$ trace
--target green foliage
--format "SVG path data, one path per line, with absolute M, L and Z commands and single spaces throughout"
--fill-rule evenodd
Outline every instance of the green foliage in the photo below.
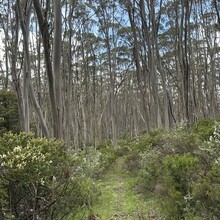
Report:
M 161 144 L 162 137 L 166 135 L 166 132 L 163 130 L 159 129 L 151 131 L 149 134 L 146 134 L 138 138 L 133 140 L 133 142 L 131 142 L 130 146 L 132 149 L 132 151 L 142 152 L 148 149 L 150 148 L 148 147 L 153 147 Z
M 139 154 L 135 152 L 131 152 L 126 158 L 125 161 L 126 169 L 132 173 L 134 175 L 139 168 L 140 166 L 140 158 Z
M 19 115 L 17 103 L 17 99 L 16 94 L 12 91 L 0 90 L 0 135 L 1 137 L 3 133 L 10 131 L 14 133 L 18 133 L 20 130 L 19 119 Z
M 191 129 L 192 133 L 194 133 L 197 137 L 199 140 L 203 141 L 207 141 L 212 134 L 213 134 L 214 130 L 214 129 L 216 122 L 215 120 L 210 120 L 205 119 L 198 121 L 198 123 L 194 124 Z
M 206 160 L 208 164 L 213 164 L 211 163 L 215 162 L 219 163 L 220 161 L 220 125 L 216 125 L 218 126 L 215 126 L 214 131 L 212 136 L 210 136 L 209 140 L 203 143 L 203 144 L 200 148 L 201 154 L 206 157 Z
M 188 206 L 190 206 L 191 198 L 191 185 L 196 178 L 196 175 L 199 168 L 199 160 L 189 154 L 182 155 L 167 156 L 163 162 L 164 181 L 168 189 L 168 193 L 164 201 L 164 208 L 167 214 L 170 219 L 180 219 L 184 217 L 184 213 Z
M 117 151 L 115 152 L 117 157 L 122 157 L 127 155 L 131 152 L 131 148 L 125 143 L 127 142 L 123 143 L 122 145 L 118 145 L 116 149 L 115 150 Z
M 203 218 L 210 219 L 219 219 L 220 217 L 219 211 L 220 207 L 220 188 L 219 184 L 220 180 L 220 125 L 216 125 L 213 134 L 208 141 L 204 142 L 200 148 L 199 155 L 205 158 L 205 167 L 204 164 L 204 160 L 201 160 L 201 164 L 204 169 L 203 169 L 199 179 L 193 186 L 193 199 L 195 206 L 195 213 L 199 216 Z
M 220 180 L 220 165 L 218 164 L 214 164 L 207 174 L 199 179 L 193 186 L 192 196 L 194 204 L 195 204 L 194 211 L 197 215 L 204 219 L 220 219 L 220 215 L 219 211 L 220 207 L 220 185 L 219 187 Z
M 105 145 L 107 146 L 99 146 L 98 149 L 97 149 L 100 155 L 99 168 L 99 174 L 103 173 L 103 171 L 105 171 L 110 165 L 114 163 L 117 158 L 117 149 L 110 145 Z
M 138 181 L 138 185 L 139 191 L 147 195 L 149 192 L 153 192 L 157 183 L 158 182 L 159 182 L 161 171 L 160 167 L 162 167 L 161 163 L 160 165 L 159 154 L 156 152 L 152 150 L 147 150 L 149 151 L 140 152 L 140 165 L 141 169 L 139 170 Z
M 137 160 L 139 164 L 140 169 L 139 170 L 138 181 L 139 191 L 146 194 L 155 190 L 157 194 L 164 194 L 166 190 L 166 186 L 162 183 L 163 172 L 162 168 L 164 159 L 168 156 L 175 155 L 175 154 L 182 155 L 193 152 L 198 148 L 196 141 L 195 136 L 184 129 L 179 129 L 175 131 L 167 132 L 161 130 L 157 130 L 153 131 L 149 134 L 141 138 L 131 145 L 131 157 L 138 154 L 139 158 Z
M 0 194 L 0 199 L 3 206 L 4 216 L 9 215 L 14 216 L 15 219 L 31 219 L 35 218 L 46 219 L 61 219 L 61 217 L 67 215 L 75 209 L 91 201 L 91 195 L 94 190 L 94 184 L 90 179 L 81 174 L 79 167 L 78 156 L 76 155 L 70 157 L 66 156 L 64 143 L 54 140 L 49 140 L 42 138 L 34 138 L 33 134 L 22 133 L 18 134 L 6 133 L 0 140 L 0 166 L 1 170 L 0 177 L 0 189 L 4 192 Z
M 187 193 L 188 183 L 189 182 L 193 179 L 193 174 L 197 172 L 198 166 L 198 159 L 194 157 L 189 154 L 185 154 L 183 155 L 178 155 L 168 156 L 164 159 L 163 164 L 163 166 L 165 174 L 165 181 L 177 190 L 181 192 L 186 194 Z
M 162 145 L 162 138 L 166 133 L 166 132 L 160 129 L 151 132 L 150 133 L 143 136 L 139 137 L 128 144 L 128 147 L 124 147 L 126 154 L 125 164 L 128 171 L 132 173 L 132 175 L 136 175 L 136 174 L 139 169 L 139 187 L 144 189 L 145 187 L 145 182 L 146 184 L 147 188 L 151 189 L 151 185 L 150 182 L 154 182 L 158 172 L 155 172 L 154 165 L 154 161 L 156 167 L 158 162 L 157 158 L 158 160 L 158 154 L 156 150 L 157 147 Z
M 72 165 L 75 166 L 79 167 L 77 168 L 78 172 L 86 178 L 98 179 L 97 178 L 114 162 L 116 158 L 114 154 L 113 147 L 105 147 L 106 151 L 105 154 L 103 149 L 98 150 L 93 147 L 91 147 L 84 151 L 80 152 L 77 156 L 74 162 L 76 164 Z
M 158 130 L 132 141 L 129 146 L 131 150 L 127 157 L 127 161 L 131 161 L 131 158 L 138 156 L 138 171 L 134 175 L 138 174 L 137 181 L 137 191 L 145 195 L 153 192 L 155 196 L 160 198 L 162 210 L 165 212 L 168 219 L 220 219 L 218 212 L 220 201 L 219 187 L 220 177 L 219 167 L 220 161 L 220 127 L 217 122 L 210 120 L 203 120 L 194 125 L 190 128 L 182 127 L 169 132 Z

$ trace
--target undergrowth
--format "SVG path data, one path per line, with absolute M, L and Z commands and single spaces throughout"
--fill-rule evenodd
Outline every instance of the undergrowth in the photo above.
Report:
M 128 220 L 141 219 L 165 219 L 172 220 L 184 219 L 189 220 L 220 219 L 219 211 L 220 207 L 220 123 L 213 120 L 203 120 L 189 127 L 183 126 L 169 132 L 159 129 L 131 140 L 126 139 L 120 140 L 118 146 L 105 145 L 95 148 L 91 147 L 84 151 L 67 155 L 64 150 L 64 143 L 59 141 L 34 138 L 33 134 L 15 134 L 9 133 L 0 138 L 0 219 L 66 219 L 70 220 L 89 219 L 93 214 L 95 219 L 124 219 Z
M 130 150 L 125 159 L 127 170 L 130 174 L 136 178 L 137 182 L 136 188 L 139 194 L 145 195 L 147 201 L 150 195 L 159 198 L 158 206 L 168 220 L 189 219 L 220 219 L 219 208 L 220 210 L 220 188 L 219 184 L 220 178 L 220 123 L 213 120 L 202 120 L 188 128 L 184 126 L 172 131 L 168 132 L 161 130 L 156 130 L 130 142 L 129 147 Z

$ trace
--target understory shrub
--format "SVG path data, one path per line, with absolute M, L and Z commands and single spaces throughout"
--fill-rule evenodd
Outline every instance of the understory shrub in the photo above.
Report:
M 189 220 L 193 219 L 197 220 L 208 219 L 220 219 L 219 209 L 220 210 L 220 160 L 220 129 L 219 122 L 212 120 L 203 120 L 194 125 L 190 128 L 182 127 L 169 132 L 158 130 L 133 141 L 130 147 L 131 150 L 129 158 L 132 158 L 133 153 L 137 159 L 138 154 L 138 165 L 137 192 L 147 195 L 154 193 L 154 195 L 160 198 L 161 204 L 161 209 L 166 215 L 168 219 L 184 219 Z
M 189 154 L 185 154 L 183 155 L 178 155 L 168 156 L 164 159 L 163 164 L 163 174 L 164 182 L 168 190 L 167 194 L 164 199 L 163 204 L 165 210 L 169 219 L 183 219 L 187 208 L 191 206 L 191 199 L 192 189 L 191 191 L 192 184 L 197 178 L 197 174 L 199 167 L 199 160 Z
M 49 140 L 42 138 L 34 138 L 34 135 L 30 133 L 22 133 L 18 134 L 6 133 L 0 140 L 0 200 L 1 204 L 0 209 L 0 213 L 1 219 L 15 219 L 19 220 L 30 219 L 61 219 L 68 214 L 91 200 L 91 194 L 94 190 L 93 182 L 88 178 L 84 178 L 81 172 L 78 171 L 79 163 L 75 163 L 77 155 L 70 157 L 66 155 L 64 143 L 60 141 L 53 140 Z
M 136 175 L 136 173 L 139 169 L 140 173 L 140 180 L 144 176 L 148 175 L 148 170 L 145 170 L 149 168 L 151 169 L 151 166 L 149 166 L 149 162 L 152 166 L 153 165 L 155 157 L 158 154 L 155 154 L 154 147 L 160 145 L 161 143 L 161 139 L 165 134 L 166 132 L 160 129 L 150 132 L 150 133 L 135 139 L 128 144 L 126 154 L 125 164 L 127 171 L 129 171 L 132 175 Z
M 0 136 L 2 136 L 5 132 L 9 132 L 10 131 L 14 133 L 17 133 L 21 131 L 19 119 L 18 103 L 15 91 L 9 90 L 10 91 L 2 89 L 1 89 L 0 92 Z
M 97 179 L 116 159 L 116 152 L 112 146 L 99 146 L 98 150 L 91 146 L 85 151 L 87 152 L 83 151 L 77 153 L 77 158 L 73 159 L 74 163 L 73 167 L 77 166 L 77 169 L 79 173 L 87 178 Z
M 145 194 L 151 191 L 151 192 L 155 190 L 159 195 L 161 191 L 162 195 L 166 190 L 166 186 L 164 186 L 163 179 L 163 172 L 162 168 L 164 161 L 167 156 L 178 155 L 183 155 L 188 153 L 192 153 L 198 149 L 198 146 L 196 142 L 195 136 L 187 131 L 183 129 L 169 132 L 164 132 L 160 130 L 155 132 L 151 132 L 150 134 L 145 136 L 141 141 L 141 149 L 143 150 L 138 152 L 140 159 L 139 161 L 140 165 L 138 180 L 138 185 L 141 191 Z M 145 147 L 143 148 L 144 144 L 143 140 L 145 140 Z M 160 188 L 160 191 L 156 190 Z M 138 145 L 139 142 L 135 143 Z M 162 188 L 163 185 L 164 191 Z
M 195 134 L 198 139 L 202 141 L 207 141 L 210 137 L 213 134 L 216 123 L 216 121 L 212 119 L 202 119 L 200 120 L 196 123 L 192 125 L 191 130 L 193 134 Z
M 209 140 L 205 141 L 200 147 L 198 153 L 203 158 L 205 158 L 205 161 L 208 166 L 212 165 L 214 163 L 220 163 L 220 125 L 216 125 L 214 129 L 214 130 L 213 134 L 209 137 Z
M 99 174 L 99 175 L 103 173 L 106 169 L 114 163 L 117 158 L 117 149 L 116 149 L 111 145 L 107 145 L 105 146 L 99 146 L 97 150 L 95 151 L 100 155 L 99 160 L 99 166 L 96 170 Z
M 140 165 L 141 169 L 139 170 L 138 177 L 138 191 L 143 192 L 141 193 L 147 194 L 147 192 L 153 192 L 155 188 L 156 182 L 159 182 L 159 178 L 161 171 L 159 168 L 163 166 L 160 165 L 158 168 L 159 160 L 159 154 L 155 151 L 151 149 L 152 150 L 148 150 L 139 153 L 140 157 Z
M 220 149 L 220 125 L 216 125 L 214 129 L 213 135 L 210 136 L 209 140 L 204 142 L 200 148 L 198 152 L 200 159 L 200 164 L 203 169 L 201 173 L 200 177 L 197 182 L 193 185 L 192 198 L 195 205 L 194 213 L 199 216 L 203 219 L 220 219 L 220 212 L 219 214 L 220 206 Z
M 193 185 L 192 198 L 193 204 L 194 202 L 193 212 L 197 215 L 201 217 L 201 219 L 220 219 L 220 212 L 219 214 L 220 206 L 220 184 L 219 186 L 220 180 L 220 164 L 214 164 L 204 177 L 202 177 Z

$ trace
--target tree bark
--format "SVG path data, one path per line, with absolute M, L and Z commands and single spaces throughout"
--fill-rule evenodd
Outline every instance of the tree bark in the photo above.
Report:
M 61 48 L 62 40 L 61 36 L 62 32 L 62 26 L 61 7 L 61 0 L 54 0 L 54 32 L 53 51 L 53 69 L 55 80 L 55 84 L 56 110 L 57 111 L 56 115 L 57 119 L 56 120 L 57 124 L 56 128 L 57 128 L 55 135 L 56 138 L 63 138 L 62 130 L 63 128 L 62 112 L 63 114 L 62 105 L 62 93 L 61 89 L 62 85 L 61 68 Z
M 53 73 L 51 57 L 50 51 L 49 28 L 48 30 L 49 25 L 47 20 L 48 6 L 47 7 L 45 12 L 43 16 L 43 14 L 41 6 L 39 0 L 33 0 L 35 10 L 37 15 L 39 28 L 42 36 L 42 40 L 44 49 L 44 57 L 46 66 L 46 70 L 48 79 L 49 92 L 51 108 L 52 113 L 52 117 L 53 137 L 58 137 L 58 125 L 59 125 L 57 112 L 58 112 L 57 106 L 56 105 L 55 86 L 54 74 Z M 46 3 L 49 4 L 49 2 Z
M 25 86 L 27 86 L 26 91 L 27 92 L 31 92 L 27 95 L 29 95 L 33 104 L 39 119 L 41 124 L 44 135 L 48 138 L 50 137 L 48 128 L 47 127 L 45 120 L 44 120 L 42 112 L 38 102 L 37 101 L 33 88 L 31 80 L 31 72 L 30 57 L 29 53 L 28 36 L 28 29 L 29 27 L 27 26 L 28 22 L 26 23 L 25 23 L 22 12 L 20 4 L 20 0 L 17 0 L 17 8 L 20 19 L 21 26 L 23 37 L 24 47 L 24 51 L 26 59 L 26 69 L 25 73 L 24 73 L 27 81 Z M 30 12 L 31 2 L 31 0 L 29 3 L 29 7 L 26 8 L 30 9 L 26 11 L 29 13 Z M 25 129 L 27 131 L 29 131 L 26 126 L 30 126 L 26 124 Z M 29 108 L 28 104 L 25 108 Z M 24 116 L 27 117 L 26 113 Z M 26 117 L 25 120 L 27 120 Z

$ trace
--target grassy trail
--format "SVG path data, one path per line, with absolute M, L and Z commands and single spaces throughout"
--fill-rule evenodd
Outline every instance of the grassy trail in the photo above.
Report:
M 97 183 L 101 191 L 101 195 L 99 196 L 98 200 L 95 204 L 91 206 L 91 210 L 90 213 L 94 213 L 97 217 L 93 219 L 102 220 L 141 220 L 160 219 L 155 216 L 155 208 L 154 210 L 155 205 L 153 199 L 147 202 L 139 196 L 135 194 L 134 189 L 134 179 L 129 176 L 126 172 L 124 168 L 124 162 L 123 158 L 119 158 L 116 162 L 107 172 Z M 87 220 L 89 215 L 88 210 L 83 213 L 81 211 L 81 216 L 82 217 L 78 216 L 74 219 L 79 220 Z
M 99 202 L 98 207 L 93 207 L 97 209 L 95 213 L 99 215 L 101 219 L 106 220 L 115 220 L 124 219 L 128 220 L 135 219 L 141 219 L 138 217 L 140 210 L 139 211 L 141 204 L 139 204 L 139 199 L 134 193 L 132 187 L 132 183 L 133 179 L 128 176 L 125 172 L 123 168 L 123 160 L 120 158 L 114 166 L 105 176 L 104 179 L 100 180 L 99 184 L 102 191 L 102 194 Z

